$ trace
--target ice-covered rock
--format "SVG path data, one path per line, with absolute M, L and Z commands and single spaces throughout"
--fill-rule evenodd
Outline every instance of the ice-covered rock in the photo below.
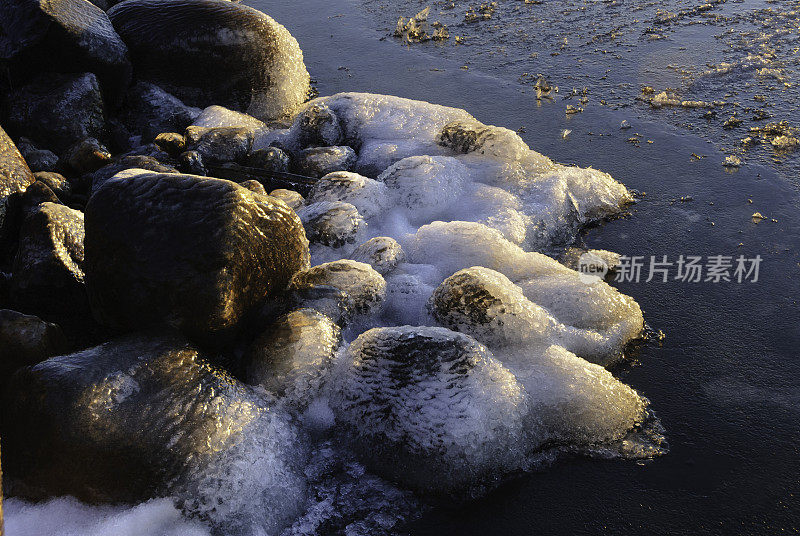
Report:
M 323 176 L 314 184 L 309 195 L 309 203 L 325 201 L 342 201 L 352 204 L 365 219 L 369 219 L 379 215 L 384 211 L 391 207 L 391 203 L 386 185 L 380 182 L 355 173 L 344 171 L 337 171 Z
M 0 126 L 0 242 L 8 238 L 7 222 L 11 196 L 24 192 L 27 187 L 36 179 L 14 143 L 4 130 Z
M 138 170 L 128 170 L 107 181 L 92 195 L 86 208 L 86 269 L 87 283 L 96 317 L 111 326 L 133 327 L 163 323 L 172 325 L 201 339 L 219 342 L 236 329 L 243 317 L 269 297 L 283 291 L 295 273 L 309 266 L 308 242 L 299 219 L 293 211 L 279 200 L 255 193 L 232 182 L 189 175 L 161 174 Z
M 315 177 L 321 177 L 330 173 L 340 171 L 351 171 L 355 164 L 357 158 L 353 149 L 347 146 L 333 146 L 329 147 L 315 147 L 304 149 L 298 154 L 297 161 L 297 165 L 299 173 Z
M 253 141 L 253 134 L 250 129 L 242 127 L 216 127 L 203 130 L 194 140 L 189 136 L 187 145 L 190 150 L 198 151 L 204 162 L 209 163 L 239 162 L 244 160 L 250 151 Z
M 36 1 L 32 0 L 9 0 L 0 4 L 0 58 L 11 60 L 11 68 L 23 78 L 31 73 L 54 72 L 91 72 L 97 76 L 111 105 L 118 104 L 131 79 L 131 66 L 125 45 L 115 31 L 105 12 L 91 3 L 83 0 Z
M 304 502 L 305 481 L 301 471 L 306 455 L 304 438 L 268 397 L 230 377 L 184 339 L 174 334 L 149 333 L 133 335 L 70 355 L 55 357 L 19 372 L 12 381 L 3 421 L 3 472 L 14 480 L 19 494 L 38 498 L 69 494 L 90 501 L 138 501 L 170 495 L 185 513 L 237 534 L 275 534 L 298 515 Z
M 288 400 L 293 407 L 304 408 L 315 397 L 332 366 L 334 355 L 341 343 L 341 329 L 327 316 L 313 309 L 300 309 L 282 316 L 253 342 L 245 357 L 247 363 L 247 382 L 253 385 L 260 385 L 268 391 Z
M 308 239 L 312 244 L 317 244 L 334 248 L 340 248 L 348 244 L 355 245 L 359 238 L 363 236 L 366 224 L 356 208 L 349 203 L 338 201 L 318 201 L 304 206 L 297 209 L 297 213 L 304 225 Z
M 81 74 L 48 74 L 37 77 L 25 85 L 14 87 L 7 95 L 7 127 L 19 135 L 24 135 L 39 145 L 60 153 L 75 143 L 90 137 L 102 138 L 105 121 L 105 107 L 96 76 L 90 72 Z
M 329 146 L 338 146 L 344 141 L 339 119 L 331 109 L 324 105 L 312 105 L 307 107 L 295 118 L 293 127 L 296 132 L 296 137 L 294 141 L 299 149 L 310 147 Z
M 106 182 L 119 172 L 129 169 L 140 169 L 160 173 L 175 173 L 179 172 L 175 168 L 163 164 L 154 158 L 149 156 L 137 155 L 128 155 L 120 158 L 114 162 L 103 167 L 93 173 L 87 175 L 87 180 L 91 187 L 92 192 L 96 191 Z
M 377 272 L 384 276 L 390 272 L 400 263 L 404 261 L 405 256 L 401 246 L 396 240 L 390 237 L 375 237 L 360 245 L 352 252 L 350 256 L 353 260 L 371 265 Z
M 378 310 L 385 297 L 386 283 L 382 276 L 369 265 L 351 260 L 339 260 L 318 265 L 304 271 L 298 272 L 291 281 L 290 289 L 299 296 L 313 296 L 312 289 L 317 288 L 332 288 L 344 294 L 334 293 L 323 295 L 324 298 L 336 301 L 341 308 L 338 315 L 334 312 L 330 306 L 318 307 L 312 301 L 306 302 L 308 307 L 318 308 L 340 323 L 348 322 L 354 315 L 365 315 Z
M 306 98 L 311 83 L 298 43 L 284 27 L 262 12 L 239 3 L 210 0 L 185 0 L 166 2 L 155 0 L 128 0 L 110 8 L 108 15 L 114 27 L 128 47 L 137 77 L 157 84 L 192 106 L 220 105 L 235 110 L 242 111 L 263 121 L 285 118 L 292 114 Z
M 275 147 L 268 147 L 254 150 L 248 156 L 246 162 L 247 166 L 271 171 L 285 173 L 289 171 L 291 161 L 288 155 L 280 149 Z
M 336 375 L 332 403 L 339 426 L 370 469 L 423 493 L 463 493 L 504 473 L 520 467 L 525 457 L 524 424 L 526 413 L 525 392 L 514 376 L 482 345 L 468 336 L 442 328 L 405 326 L 397 328 L 375 328 L 360 335 L 349 347 Z
M 278 199 L 279 199 L 285 203 L 291 208 L 296 211 L 305 204 L 305 200 L 301 194 L 293 190 L 283 189 L 275 189 L 268 194 Z
M 254 132 L 264 130 L 268 128 L 264 122 L 247 114 L 228 109 L 222 106 L 216 105 L 206 107 L 193 121 L 192 125 L 201 127 L 212 128 L 219 128 L 223 127 L 232 128 L 247 128 Z

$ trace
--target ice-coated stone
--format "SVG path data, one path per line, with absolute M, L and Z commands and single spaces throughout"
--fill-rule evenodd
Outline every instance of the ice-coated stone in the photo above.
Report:
M 205 163 L 241 162 L 247 157 L 253 142 L 253 135 L 250 129 L 242 127 L 215 127 L 203 131 L 195 140 L 189 139 L 188 148 L 198 152 Z
M 344 297 L 336 293 L 332 293 L 328 296 L 335 300 L 343 299 L 341 306 L 345 308 L 337 315 L 331 313 L 328 307 L 321 308 L 324 312 L 338 321 L 342 318 L 345 322 L 355 315 L 365 315 L 378 309 L 385 296 L 386 283 L 382 276 L 369 265 L 351 260 L 339 260 L 318 265 L 304 271 L 298 272 L 291 281 L 290 289 L 296 294 L 307 297 L 311 295 L 310 290 L 316 288 L 332 288 L 344 293 Z M 318 308 L 309 303 L 308 307 Z
M 0 58 L 11 60 L 12 71 L 18 72 L 22 78 L 31 73 L 54 72 L 91 72 L 97 76 L 111 105 L 118 104 L 131 79 L 131 66 L 125 45 L 115 31 L 105 12 L 91 3 L 83 0 L 6 0 L 0 6 Z
M 356 161 L 356 155 L 352 148 L 345 146 L 333 146 L 329 147 L 316 147 L 304 149 L 299 153 L 297 162 L 298 172 L 302 174 L 317 178 L 338 171 L 351 171 Z
M 388 190 L 384 184 L 380 182 L 355 173 L 344 171 L 337 171 L 323 176 L 314 184 L 309 195 L 309 204 L 324 201 L 340 201 L 352 204 L 365 219 L 373 218 L 389 208 L 391 204 L 388 195 Z
M 393 328 L 375 328 L 360 335 L 350 346 L 336 374 L 332 404 L 341 430 L 370 469 L 423 493 L 444 494 L 461 494 L 523 464 L 526 452 L 524 442 L 525 392 L 514 376 L 482 345 L 468 336 L 442 328 L 405 326 Z
M 81 74 L 54 74 L 40 75 L 27 84 L 13 88 L 7 95 L 7 127 L 16 133 L 32 139 L 37 145 L 45 147 L 59 154 L 74 144 L 88 138 L 102 138 L 105 116 L 104 103 L 96 76 L 90 72 Z
M 301 194 L 293 190 L 283 189 L 275 189 L 268 194 L 278 199 L 279 199 L 285 203 L 291 208 L 296 211 L 305 204 L 305 200 Z
M 113 326 L 134 327 L 165 323 L 206 341 L 220 339 L 234 331 L 244 316 L 268 298 L 282 291 L 295 273 L 309 266 L 308 242 L 299 219 L 283 202 L 253 192 L 232 182 L 189 175 L 161 174 L 138 170 L 127 170 L 103 184 L 91 197 L 86 208 L 86 277 L 94 312 L 99 320 Z
M 246 162 L 247 166 L 271 171 L 285 173 L 289 171 L 291 161 L 288 155 L 280 149 L 275 147 L 269 147 L 253 150 L 248 156 Z
M 295 142 L 299 148 L 340 145 L 344 141 L 339 119 L 331 109 L 324 105 L 311 105 L 304 109 L 294 120 L 294 128 L 298 134 Z
M 353 260 L 371 265 L 377 272 L 384 276 L 393 270 L 397 265 L 405 260 L 405 256 L 401 246 L 396 240 L 390 237 L 375 237 L 360 245 L 354 250 L 350 256 Z
M 306 205 L 297 209 L 297 213 L 304 225 L 308 239 L 313 244 L 319 244 L 333 248 L 339 248 L 347 244 L 355 244 L 362 234 L 366 224 L 356 208 L 349 203 L 334 201 L 321 201 Z
M 320 390 L 322 384 L 332 365 L 334 355 L 341 343 L 341 329 L 327 316 L 313 309 L 298 309 L 281 317 L 256 339 L 249 349 L 245 357 L 247 364 L 247 382 L 253 385 L 261 385 L 268 391 L 285 398 L 294 406 L 305 407 Z
M 36 179 L 14 143 L 4 130 L 0 126 L 0 241 L 7 238 L 7 221 L 11 196 L 23 192 Z
M 3 472 L 18 482 L 22 495 L 39 498 L 66 494 L 92 501 L 139 501 L 171 495 L 185 514 L 198 517 L 216 528 L 240 534 L 277 533 L 301 512 L 305 486 L 302 470 L 306 455 L 303 437 L 267 397 L 231 377 L 180 336 L 172 334 L 148 333 L 132 335 L 70 355 L 54 357 L 33 367 L 22 369 L 12 380 L 3 421 Z
M 115 162 L 108 165 L 87 176 L 92 192 L 96 191 L 106 182 L 119 172 L 129 169 L 139 169 L 161 173 L 175 173 L 179 172 L 175 168 L 163 164 L 154 158 L 149 156 L 137 155 L 128 155 L 120 158 Z
M 137 78 L 157 84 L 192 106 L 218 105 L 246 113 L 263 121 L 289 117 L 307 97 L 310 81 L 298 43 L 284 27 L 262 12 L 239 3 L 210 0 L 185 0 L 166 2 L 155 0 L 128 0 L 110 8 L 108 15 L 114 27 L 128 47 Z
M 44 202 L 31 210 L 24 219 L 20 234 L 21 240 L 12 268 L 11 289 L 13 301 L 24 311 L 34 313 L 48 320 L 52 319 L 58 322 L 79 322 L 89 317 L 88 302 L 84 280 L 84 213 L 53 202 Z

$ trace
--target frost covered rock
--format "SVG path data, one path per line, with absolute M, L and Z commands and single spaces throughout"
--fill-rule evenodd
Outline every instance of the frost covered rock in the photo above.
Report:
M 205 108 L 192 122 L 193 126 L 209 128 L 219 128 L 223 127 L 232 128 L 246 128 L 254 132 L 268 129 L 267 125 L 262 121 L 247 114 L 228 109 L 222 106 L 213 105 Z
M 120 116 L 126 126 L 133 134 L 142 136 L 143 141 L 149 142 L 162 132 L 183 132 L 202 111 L 198 108 L 187 106 L 178 98 L 165 91 L 158 86 L 147 82 L 138 82 L 128 90 Z
M 275 189 L 268 194 L 278 199 L 279 199 L 285 203 L 291 208 L 296 211 L 305 204 L 305 200 L 301 194 L 295 191 L 286 189 Z
M 446 494 L 461 494 L 521 465 L 526 454 L 524 442 L 525 392 L 514 376 L 482 345 L 470 337 L 443 328 L 406 326 L 394 328 L 375 328 L 360 335 L 350 346 L 336 377 L 332 403 L 339 425 L 361 459 L 374 471 L 423 493 Z
M 305 497 L 302 467 L 306 456 L 303 438 L 270 400 L 211 364 L 207 357 L 177 335 L 148 333 L 133 335 L 70 355 L 55 357 L 19 372 L 12 381 L 4 418 L 3 468 L 25 495 L 37 498 L 69 494 L 89 501 L 138 502 L 155 497 L 172 496 L 185 513 L 237 533 L 277 533 L 298 514 Z
M 319 179 L 313 186 L 309 195 L 309 203 L 313 203 L 325 201 L 340 201 L 348 203 L 356 207 L 358 211 L 364 218 L 369 219 L 375 217 L 391 206 L 386 185 L 380 182 L 355 173 L 344 171 L 337 171 L 326 175 Z
M 203 340 L 211 340 L 234 331 L 241 319 L 266 299 L 283 290 L 295 273 L 309 266 L 308 242 L 299 219 L 283 202 L 253 192 L 232 182 L 187 175 L 162 174 L 136 170 L 124 172 L 103 184 L 91 197 L 86 209 L 87 244 L 86 275 L 94 312 L 98 319 L 109 325 L 131 327 L 164 323 L 178 328 Z
M 631 193 L 607 174 L 595 170 L 563 166 L 530 149 L 517 134 L 507 129 L 482 124 L 463 110 L 390 96 L 358 93 L 344 93 L 312 100 L 303 110 L 310 111 L 312 107 L 324 107 L 338 118 L 343 140 L 358 151 L 355 171 L 369 177 L 377 177 L 389 187 L 389 191 L 411 225 L 417 227 L 436 220 L 468 219 L 486 224 L 501 231 L 508 239 L 529 249 L 545 249 L 554 243 L 569 242 L 582 225 L 599 218 L 618 213 L 622 206 L 632 201 Z M 296 121 L 284 138 L 291 144 L 302 137 L 302 126 Z
M 292 280 L 290 288 L 297 296 L 313 297 L 312 289 L 333 289 L 339 292 L 317 294 L 322 298 L 338 302 L 334 304 L 341 308 L 336 314 L 334 307 L 324 305 L 318 306 L 310 299 L 305 306 L 319 309 L 341 323 L 346 323 L 355 315 L 364 315 L 377 310 L 385 297 L 386 283 L 382 276 L 367 264 L 349 260 L 339 260 L 318 265 L 296 274 Z
M 356 208 L 348 203 L 336 201 L 322 201 L 307 205 L 297 209 L 297 213 L 304 225 L 308 239 L 313 244 L 319 244 L 333 248 L 339 248 L 347 244 L 355 244 L 366 224 Z
M 335 353 L 341 343 L 341 329 L 327 316 L 313 309 L 299 309 L 281 317 L 254 341 L 246 354 L 248 383 L 262 386 L 272 393 L 288 399 L 292 405 L 305 407 L 319 391 L 326 376 L 330 371 Z
M 331 109 L 324 105 L 310 105 L 295 118 L 293 127 L 296 131 L 296 143 L 301 148 L 311 147 L 338 146 L 344 141 L 339 119 Z
M 60 153 L 76 143 L 90 137 L 101 138 L 105 121 L 104 103 L 96 76 L 90 73 L 61 75 L 51 74 L 41 76 L 21 87 L 16 87 L 8 93 L 7 106 L 8 128 L 31 139 L 36 143 Z
M 7 238 L 7 221 L 11 196 L 24 192 L 27 187 L 35 181 L 34 176 L 16 146 L 4 130 L 0 126 L 0 241 Z
M 196 139 L 192 139 L 188 145 L 189 150 L 197 151 L 204 162 L 211 163 L 238 162 L 244 161 L 250 151 L 253 141 L 253 134 L 250 129 L 241 127 L 217 127 L 204 130 Z
M 61 329 L 58 325 L 46 322 L 35 316 L 23 314 L 12 310 L 2 309 L 0 313 L 0 382 L 5 383 L 14 371 L 22 366 L 33 365 L 62 352 L 67 349 L 67 342 Z
M 184 0 L 169 2 L 154 0 L 128 0 L 113 7 L 108 13 L 114 27 L 128 47 L 138 78 L 155 83 L 190 105 L 203 107 L 215 104 L 246 113 L 264 121 L 289 117 L 306 98 L 310 82 L 298 44 L 285 28 L 264 13 L 239 3 L 210 0 Z
M 30 73 L 53 72 L 90 72 L 96 74 L 111 104 L 118 104 L 131 79 L 131 66 L 125 45 L 115 31 L 105 12 L 91 3 L 81 0 L 52 0 L 47 2 L 34 0 L 9 0 L 0 4 L 0 58 L 12 61 L 12 69 L 26 75 Z
M 405 256 L 401 246 L 396 240 L 390 237 L 375 237 L 360 245 L 356 248 L 350 256 L 353 260 L 371 265 L 377 272 L 384 276 L 393 270 L 397 265 L 405 260 Z
M 298 156 L 297 165 L 299 173 L 315 177 L 321 177 L 330 173 L 338 171 L 349 171 L 353 169 L 357 158 L 355 153 L 352 148 L 345 146 L 334 146 L 330 147 L 315 147 L 301 150 Z
M 11 282 L 12 299 L 22 310 L 32 312 L 47 319 L 80 321 L 89 317 L 88 302 L 84 280 L 84 213 L 56 203 L 44 202 L 27 214 L 23 222 L 20 234 L 20 245 L 14 260 Z

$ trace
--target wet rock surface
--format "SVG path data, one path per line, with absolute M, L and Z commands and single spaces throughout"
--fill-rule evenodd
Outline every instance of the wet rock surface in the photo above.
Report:
M 289 115 L 305 98 L 309 85 L 309 77 L 302 60 L 302 53 L 293 37 L 280 25 L 263 13 L 241 4 L 208 0 L 187 0 L 165 3 L 154 0 L 129 0 L 112 7 L 108 13 L 114 27 L 128 47 L 138 78 L 157 84 L 189 105 L 203 107 L 214 104 L 245 112 L 264 121 Z M 209 35 L 219 37 L 210 40 Z
M 68 347 L 67 341 L 61 329 L 58 325 L 46 322 L 35 316 L 23 314 L 13 310 L 4 309 L 0 311 L 0 383 L 6 384 L 12 373 L 23 366 L 34 365 L 50 357 L 64 352 Z
M 96 318 L 107 324 L 132 328 L 155 323 L 166 323 L 205 340 L 231 332 L 250 310 L 285 287 L 296 272 L 308 266 L 308 246 L 300 221 L 286 205 L 227 181 L 193 176 L 135 172 L 128 176 L 109 180 L 94 193 L 87 206 L 87 280 Z
M 4 130 L 0 126 L 0 244 L 9 238 L 6 231 L 7 219 L 12 215 L 8 212 L 14 208 L 10 206 L 12 196 L 23 192 L 35 180 L 33 174 L 14 143 Z

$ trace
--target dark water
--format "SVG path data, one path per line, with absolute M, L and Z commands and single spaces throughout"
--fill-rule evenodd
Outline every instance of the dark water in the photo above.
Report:
M 619 283 L 619 288 L 640 302 L 649 326 L 666 334 L 661 344 L 647 343 L 638 351 L 633 362 L 618 372 L 624 381 L 648 397 L 667 432 L 671 453 L 646 463 L 578 459 L 561 461 L 546 471 L 517 478 L 481 500 L 451 509 L 437 508 L 407 528 L 415 535 L 559 534 L 794 534 L 800 530 L 800 200 L 788 175 L 753 163 L 728 173 L 721 164 L 724 157 L 711 143 L 681 129 L 639 119 L 630 131 L 619 130 L 620 120 L 631 117 L 624 111 L 595 105 L 568 119 L 561 106 L 536 106 L 529 93 L 522 93 L 514 75 L 506 79 L 460 68 L 460 62 L 401 46 L 371 28 L 370 21 L 345 1 L 283 2 L 253 0 L 248 3 L 272 15 L 294 34 L 304 51 L 307 64 L 322 95 L 343 91 L 366 91 L 391 94 L 465 108 L 483 122 L 526 130 L 522 135 L 532 148 L 558 161 L 600 168 L 643 195 L 629 216 L 586 231 L 585 244 L 639 256 L 738 255 L 763 257 L 758 283 Z M 751 218 L 756 211 L 768 217 L 756 226 Z M 638 146 L 626 141 L 636 133 L 643 139 Z M 565 128 L 573 131 L 565 141 L 560 134 Z

